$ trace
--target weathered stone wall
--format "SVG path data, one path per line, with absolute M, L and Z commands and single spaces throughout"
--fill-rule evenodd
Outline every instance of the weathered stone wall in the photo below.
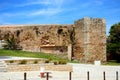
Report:
M 75 23 L 70 25 L 21 25 L 9 26 L 11 25 L 3 26 L 1 24 L 0 29 L 0 39 L 5 39 L 8 34 L 11 35 L 13 34 L 18 41 L 19 39 L 19 43 L 21 47 L 22 45 L 22 50 L 27 51 L 37 52 L 54 53 L 65 53 L 67 56 L 67 52 L 71 53 L 67 50 L 68 45 L 72 44 L 72 49 L 68 49 L 72 51 L 72 55 L 68 55 L 73 57 L 72 58 L 72 59 L 76 59 L 81 61 L 82 62 L 86 62 L 86 63 L 90 62 L 94 62 L 94 60 L 97 60 L 106 61 L 106 23 L 104 19 L 85 17 L 87 18 L 85 18 L 75 21 Z M 71 59 L 70 57 L 69 59 Z
M 87 17 L 85 18 L 84 18 L 75 22 L 75 27 L 78 27 L 74 30 L 76 30 L 75 33 L 75 40 L 76 40 L 74 51 L 73 51 L 75 56 L 74 57 L 78 59 L 82 62 L 86 62 L 86 63 L 90 62 L 94 62 L 96 60 L 106 61 L 106 28 L 105 30 L 106 26 L 106 23 L 104 19 L 99 19 L 97 18 L 95 19 Z
M 80 19 L 82 20 L 75 21 L 75 43 L 73 47 L 73 54 L 74 58 L 80 60 L 80 61 L 84 61 L 85 55 L 84 53 L 83 55 L 84 51 L 84 19 Z
M 26 25 L 18 26 L 20 25 L 12 27 L 8 26 L 0 27 L 0 31 L 1 39 L 5 39 L 6 37 L 6 36 L 14 34 L 13 35 L 18 39 L 20 43 L 21 48 L 22 46 L 23 51 L 42 52 L 40 51 L 48 53 L 59 52 L 59 53 L 64 51 L 64 53 L 67 53 L 67 46 L 70 42 L 70 40 L 69 29 L 73 26 L 71 25 L 28 25 L 30 26 Z
M 100 19 L 96 18 L 98 19 L 90 19 L 91 23 L 90 22 L 90 27 L 89 31 L 90 29 L 89 34 L 90 34 L 89 39 L 90 42 L 89 49 L 90 54 L 87 56 L 89 60 L 89 62 L 96 60 L 100 60 L 104 62 L 105 60 L 106 62 L 106 23 L 105 19 Z

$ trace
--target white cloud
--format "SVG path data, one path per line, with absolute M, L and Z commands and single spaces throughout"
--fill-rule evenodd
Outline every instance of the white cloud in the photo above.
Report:
M 1 4 L 0 6 L 0 10 L 6 9 L 10 9 L 19 8 L 23 7 L 23 8 L 27 6 L 31 6 L 35 5 L 33 6 L 39 5 L 37 6 L 41 5 L 45 7 L 57 8 L 60 7 L 58 8 L 62 7 L 63 3 L 64 5 L 65 0 L 26 0 L 21 3 L 14 3 L 16 4 L 6 2 Z M 31 8 L 31 10 L 32 10 L 32 9 Z
M 53 15 L 57 14 L 63 11 L 62 6 L 64 2 L 64 0 L 27 0 L 30 1 L 23 4 L 18 4 L 20 5 L 17 4 L 13 6 L 16 7 L 21 7 L 25 8 L 23 7 L 32 5 L 41 4 L 46 5 L 46 7 L 35 9 L 37 10 L 32 9 L 28 11 L 27 10 L 23 12 L 20 10 L 17 12 L 11 13 L 13 12 L 9 13 L 1 13 L 0 15 L 4 16 L 5 17 L 18 17 L 23 16 L 24 17 L 35 16 L 42 15 L 46 16 Z
M 6 17 L 10 18 L 8 17 L 13 17 L 25 15 L 25 13 L 17 12 L 19 13 L 6 13 L 0 14 L 1 16 L 2 14 L 2 17 L 6 18 L 4 17 Z
M 62 6 L 64 4 L 64 0 L 44 0 L 42 1 L 47 1 L 44 3 L 49 3 L 49 5 L 47 5 L 47 8 L 40 9 L 35 11 L 31 12 L 30 16 L 35 16 L 42 15 L 46 16 L 44 15 L 48 16 L 57 14 L 63 11 Z M 40 1 L 41 1 L 41 0 L 37 0 Z
M 55 15 L 63 11 L 63 9 L 59 8 L 45 8 L 36 10 L 32 11 L 34 10 L 30 11 L 22 12 L 8 13 L 1 13 L 1 15 L 0 13 L 1 17 L 6 18 L 10 18 L 13 17 L 11 18 L 15 17 L 19 18 L 20 17 L 28 17 L 33 16 L 31 17 L 38 16 L 42 16 L 40 15 L 44 16 L 48 16 Z
M 47 16 L 51 15 L 54 15 L 62 11 L 62 9 L 54 8 L 49 8 L 47 9 L 43 9 L 33 12 L 30 14 L 31 16 L 44 15 L 49 15 Z
M 17 4 L 13 6 L 16 7 L 23 7 L 33 5 L 39 5 L 37 4 L 48 6 L 54 6 L 61 7 L 62 3 L 63 5 L 64 0 L 29 0 L 26 2 L 21 4 Z
M 45 5 L 50 5 L 52 3 L 47 0 L 46 1 L 44 0 L 32 0 L 34 1 L 29 1 L 25 3 L 13 5 L 16 7 L 23 7 L 32 5 L 36 5 L 40 4 Z
M 11 20 L 14 20 L 14 18 L 21 19 L 23 18 L 26 19 L 33 17 L 42 16 L 47 17 L 48 16 L 52 16 L 60 13 L 64 11 L 65 9 L 61 6 L 63 6 L 65 0 L 27 0 L 27 2 L 20 4 L 16 4 L 12 6 L 11 5 L 11 9 L 19 7 L 18 9 L 21 8 L 21 10 L 18 10 L 13 12 L 9 11 L 11 12 L 4 12 L 0 13 L 2 19 L 3 17 L 4 21 L 3 20 L 1 21 L 0 22 L 1 23 L 7 24 L 4 22 L 7 20 L 11 22 Z M 34 5 L 40 6 L 37 4 L 40 4 L 44 6 L 45 7 L 35 8 L 37 9 L 32 8 L 29 10 L 24 10 L 24 11 L 23 13 L 22 8 L 24 8 L 24 7 L 33 5 L 36 6 Z

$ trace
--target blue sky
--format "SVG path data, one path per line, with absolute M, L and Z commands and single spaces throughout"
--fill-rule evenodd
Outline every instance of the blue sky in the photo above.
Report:
M 108 35 L 110 27 L 110 26 L 115 23 L 120 22 L 120 0 L 0 0 L 0 24 L 36 24 L 73 24 L 75 20 L 77 20 L 87 16 L 89 17 L 98 18 L 104 18 L 106 19 L 107 33 Z

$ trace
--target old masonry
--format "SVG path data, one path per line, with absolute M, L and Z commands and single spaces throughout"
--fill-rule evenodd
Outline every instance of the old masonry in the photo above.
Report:
M 19 45 L 23 51 L 40 52 L 48 53 L 49 54 L 53 54 L 64 55 L 64 57 L 66 57 L 71 60 L 71 59 L 75 59 L 80 61 L 86 63 L 92 62 L 96 60 L 99 60 L 103 62 L 106 61 L 106 23 L 105 19 L 97 18 L 93 18 L 85 17 L 85 18 L 75 21 L 74 24 L 60 25 L 62 24 L 43 25 L 0 25 L 0 40 L 6 40 L 6 38 L 14 36 L 17 42 L 17 45 Z

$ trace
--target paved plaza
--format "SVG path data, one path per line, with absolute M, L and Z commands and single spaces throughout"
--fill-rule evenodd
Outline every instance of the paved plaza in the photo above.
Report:
M 106 80 L 116 80 L 116 71 L 118 71 L 119 75 L 118 73 L 119 80 L 120 78 L 120 66 L 97 66 L 89 64 L 73 64 L 69 63 L 68 65 L 72 65 L 73 66 L 72 79 L 73 80 L 87 80 L 87 72 L 89 71 L 90 76 L 90 80 L 103 80 L 103 73 L 105 70 L 106 76 Z M 24 72 L 0 72 L 0 80 L 24 80 Z M 50 76 L 53 76 L 48 79 L 50 80 L 69 80 L 69 72 L 67 71 L 48 71 L 51 72 Z M 26 72 L 27 74 L 27 80 L 46 80 L 46 78 L 40 78 L 40 71 L 30 71 Z

